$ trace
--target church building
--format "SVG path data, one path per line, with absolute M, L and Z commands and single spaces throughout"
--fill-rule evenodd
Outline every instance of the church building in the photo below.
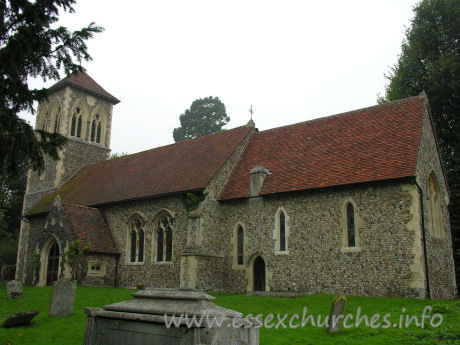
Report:
M 456 294 L 452 242 L 448 213 L 449 193 L 430 114 L 429 102 L 425 94 L 393 102 L 259 132 L 252 120 L 244 126 L 109 160 L 113 108 L 119 101 L 84 72 L 65 78 L 51 87 L 48 101 L 39 105 L 36 128 L 67 136 L 68 142 L 60 152 L 58 162 L 46 156 L 46 168 L 44 174 L 29 172 L 18 251 L 16 278 L 30 284 L 43 286 L 63 277 L 71 277 L 83 285 L 132 287 L 139 283 L 155 288 L 178 288 L 239 293 L 262 291 L 273 293 L 339 293 L 368 296 L 402 296 L 418 298 L 454 298 Z

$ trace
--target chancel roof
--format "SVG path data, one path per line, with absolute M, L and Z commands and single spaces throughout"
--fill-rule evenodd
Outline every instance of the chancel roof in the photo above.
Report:
M 424 94 L 422 95 L 337 115 L 255 133 L 241 159 L 218 199 L 223 200 L 248 197 L 249 191 L 249 172 L 256 166 L 262 166 L 269 169 L 271 174 L 266 177 L 259 195 L 263 195 L 311 189 L 414 176 L 424 113 L 427 100 Z

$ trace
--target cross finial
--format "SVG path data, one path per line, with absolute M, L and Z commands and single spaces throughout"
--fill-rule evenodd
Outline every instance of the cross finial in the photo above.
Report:
M 251 119 L 252 121 L 252 116 L 254 111 L 252 106 L 251 104 L 249 111 L 251 115 Z

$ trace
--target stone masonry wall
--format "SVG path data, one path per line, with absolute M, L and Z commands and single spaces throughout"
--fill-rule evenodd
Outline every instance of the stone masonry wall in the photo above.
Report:
M 120 286 L 132 287 L 139 283 L 144 283 L 145 287 L 178 288 L 180 285 L 180 264 L 182 251 L 186 244 L 186 228 L 187 222 L 186 211 L 183 202 L 182 196 L 174 196 L 128 202 L 108 206 L 104 207 L 105 216 L 111 229 L 115 243 L 121 254 L 119 261 L 118 276 Z M 156 216 L 163 210 L 167 210 L 172 214 L 174 219 L 173 240 L 173 250 L 172 261 L 168 263 L 163 262 L 159 263 L 155 261 L 154 244 L 155 239 L 151 236 L 154 232 L 154 221 Z M 129 262 L 128 236 L 129 232 L 128 227 L 128 221 L 130 217 L 137 213 L 146 221 L 144 228 L 145 237 L 144 254 L 144 263 L 133 263 Z
M 446 182 L 444 176 L 431 125 L 427 110 L 424 115 L 423 127 L 416 169 L 417 182 L 422 190 L 423 196 L 423 213 L 425 228 L 426 243 L 428 267 L 428 276 L 431 298 L 455 298 L 457 289 L 455 279 L 451 231 L 450 226 L 448 208 L 449 199 Z M 443 234 L 441 238 L 433 235 L 433 229 L 431 229 L 431 216 L 430 203 L 429 180 L 431 172 L 435 175 L 441 195 L 442 227 Z
M 116 286 L 118 282 L 117 281 L 117 256 L 99 253 L 89 253 L 85 255 L 83 263 L 80 267 L 78 280 L 80 285 L 89 286 Z M 103 271 L 101 275 L 92 275 L 88 272 L 91 266 L 95 264 L 99 264 L 102 268 Z
M 221 203 L 225 221 L 225 231 L 216 234 L 226 246 L 226 266 L 227 278 L 225 282 L 226 289 L 235 292 L 243 292 L 249 290 L 250 261 L 257 255 L 261 255 L 265 260 L 268 286 L 268 291 L 302 291 L 336 293 L 341 292 L 351 295 L 384 296 L 394 294 L 411 297 L 419 297 L 420 291 L 412 287 L 415 273 L 411 270 L 411 265 L 415 258 L 412 252 L 416 238 L 414 231 L 408 228 L 408 223 L 420 224 L 419 216 L 412 211 L 419 201 L 414 196 L 415 185 L 403 181 L 388 183 L 378 183 L 314 191 L 309 191 L 264 197 L 263 207 L 250 213 L 247 199 Z M 356 206 L 358 241 L 359 251 L 344 252 L 342 245 L 344 231 L 343 212 L 346 201 L 352 201 Z M 276 212 L 281 206 L 285 210 L 288 220 L 287 225 L 289 229 L 288 246 L 289 254 L 276 254 L 274 234 Z M 245 249 L 244 266 L 233 268 L 232 247 L 232 231 L 239 222 L 245 230 Z
M 65 252 L 69 243 L 72 239 L 69 225 L 63 213 L 62 204 L 58 203 L 53 205 L 51 211 L 46 215 L 37 216 L 30 219 L 30 231 L 28 240 L 26 260 L 25 268 L 27 273 L 24 278 L 26 283 L 33 284 L 45 285 L 46 280 L 42 273 L 47 264 L 44 260 L 44 246 L 51 238 L 57 241 L 59 248 L 60 260 L 59 275 L 58 279 L 63 278 L 66 272 L 65 261 Z M 31 262 L 34 254 L 40 255 L 40 266 L 34 268 L 26 263 Z
M 222 210 L 217 198 L 241 157 L 255 130 L 253 124 L 248 124 L 250 130 L 247 135 L 214 177 L 205 190 L 207 194 L 206 200 L 201 203 L 200 208 L 200 240 L 196 280 L 198 289 L 213 291 L 220 291 L 225 290 L 226 273 L 225 266 L 225 256 L 226 244 L 219 235 L 226 231 L 222 214 Z
M 30 234 L 27 239 L 28 241 L 27 243 L 21 242 L 22 246 L 22 256 L 17 258 L 20 259 L 20 264 L 17 264 L 17 272 L 19 268 L 22 274 L 21 277 L 23 282 L 29 285 L 34 285 L 38 283 L 39 279 L 39 274 L 38 274 L 40 267 L 33 267 L 32 260 L 33 262 L 33 255 L 39 253 L 40 245 L 39 243 L 43 244 L 47 239 L 42 240 L 42 237 L 45 226 L 47 215 L 40 215 L 42 216 L 33 217 L 28 225 L 28 229 Z

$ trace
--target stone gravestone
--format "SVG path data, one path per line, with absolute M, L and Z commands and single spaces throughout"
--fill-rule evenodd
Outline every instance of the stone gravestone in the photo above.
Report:
M 23 298 L 23 292 L 22 283 L 19 281 L 13 280 L 9 282 L 8 281 L 7 286 L 8 298 L 11 299 L 19 298 Z
M 50 306 L 49 312 L 50 316 L 67 316 L 73 313 L 76 289 L 76 281 L 72 281 L 68 278 L 64 278 L 60 280 L 53 283 L 53 288 Z
M 1 327 L 7 328 L 12 327 L 17 327 L 21 326 L 30 325 L 29 324 L 33 318 L 39 314 L 39 311 L 28 311 L 24 312 L 10 315 L 5 322 L 2 323 Z
M 340 329 L 340 325 L 343 323 L 344 313 L 346 303 L 346 299 L 344 295 L 338 294 L 334 299 L 331 306 L 329 318 L 329 324 L 326 331 L 329 333 L 337 333 Z
M 133 294 L 134 298 L 130 300 L 104 306 L 103 308 L 85 308 L 87 319 L 84 341 L 84 345 L 95 345 L 99 344 L 110 345 L 128 344 L 135 345 L 259 345 L 259 328 L 245 328 L 248 324 L 242 321 L 244 316 L 238 312 L 220 307 L 211 302 L 215 298 L 197 290 L 156 289 L 154 290 L 142 290 Z M 203 323 L 199 325 L 187 323 L 194 317 L 198 320 L 216 317 L 221 323 L 220 325 Z M 253 318 L 244 318 L 250 321 L 252 325 L 256 325 Z M 172 316 L 176 316 L 173 323 Z

